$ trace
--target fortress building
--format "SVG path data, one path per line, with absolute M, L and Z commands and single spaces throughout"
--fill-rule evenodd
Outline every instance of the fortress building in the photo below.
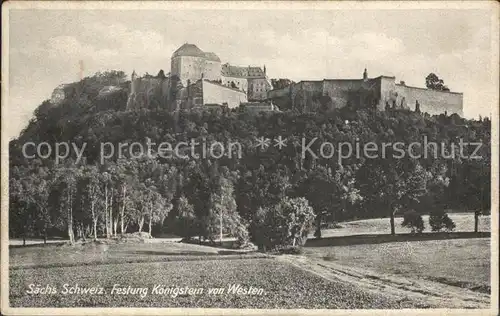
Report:
M 140 77 L 134 72 L 132 77 L 127 105 L 127 109 L 146 107 L 164 107 L 172 110 L 185 109 L 216 104 L 234 108 L 244 104 L 257 109 L 256 104 L 272 104 L 280 108 L 293 108 L 302 111 L 316 111 L 320 109 L 332 109 L 350 106 L 355 108 L 364 107 L 371 107 L 382 111 L 393 108 L 409 109 L 433 114 L 450 113 L 463 114 L 463 94 L 449 91 L 440 91 L 408 86 L 402 81 L 396 84 L 396 77 L 382 76 L 370 78 L 366 68 L 360 79 L 327 79 L 294 83 L 284 88 L 272 90 L 272 85 L 266 73 L 266 66 L 235 66 L 228 63 L 222 63 L 220 58 L 213 52 L 205 52 L 193 44 L 185 43 L 171 55 L 171 75 L 165 75 L 162 70 L 155 76 L 147 75 Z M 60 89 L 54 93 L 53 98 L 58 99 L 61 93 Z
M 328 79 L 313 81 L 301 81 L 284 88 L 270 91 L 267 98 L 273 101 L 279 106 L 286 103 L 291 103 L 292 107 L 304 111 L 315 111 L 319 107 L 333 109 L 347 106 L 358 107 L 371 107 L 382 111 L 388 109 L 401 109 L 418 110 L 433 115 L 445 113 L 463 115 L 463 94 L 455 92 L 434 90 L 409 86 L 403 81 L 396 83 L 395 77 L 387 76 L 380 76 L 373 78 L 369 78 L 366 68 L 361 79 Z
M 186 43 L 179 48 L 172 54 L 171 61 L 171 75 L 177 76 L 183 85 L 186 86 L 188 82 L 195 82 L 203 78 L 216 81 L 221 79 L 221 61 L 215 53 L 209 52 L 204 52 L 195 45 Z
M 239 90 L 245 93 L 248 100 L 257 101 L 267 99 L 267 92 L 271 90 L 272 86 L 270 81 L 266 75 L 266 67 L 260 67 L 250 66 L 244 67 L 231 65 L 228 63 L 221 64 L 220 58 L 213 52 L 204 52 L 194 44 L 186 43 L 176 50 L 171 57 L 171 75 L 177 77 L 184 87 L 199 80 L 206 80 L 219 83 L 224 86 Z

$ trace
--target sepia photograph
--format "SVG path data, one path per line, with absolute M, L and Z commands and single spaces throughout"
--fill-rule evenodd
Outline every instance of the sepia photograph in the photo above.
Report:
M 2 4 L 2 102 L 1 313 L 7 315 L 129 315 L 334 315 L 347 314 L 498 315 L 498 226 L 499 4 L 493 1 L 459 2 L 368 1 L 364 2 L 229 2 L 9 1 Z

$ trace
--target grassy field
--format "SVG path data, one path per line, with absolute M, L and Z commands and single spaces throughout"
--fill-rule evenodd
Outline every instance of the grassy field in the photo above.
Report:
M 9 249 L 10 255 L 10 266 L 14 268 L 25 267 L 43 267 L 113 263 L 156 261 L 168 260 L 170 258 L 174 258 L 190 256 L 208 256 L 217 255 L 221 249 L 206 246 L 190 244 L 170 242 L 163 243 L 136 243 L 102 244 L 92 243 L 85 245 L 78 244 L 74 246 L 64 245 L 54 245 L 23 247 L 18 247 Z
M 387 234 L 391 232 L 389 218 L 379 218 L 377 219 L 369 219 L 345 222 L 339 223 L 340 228 L 328 229 L 322 230 L 322 237 L 330 237 L 369 234 Z M 474 231 L 474 213 L 450 213 L 449 216 L 456 224 L 455 232 L 470 232 Z M 480 216 L 478 228 L 482 232 L 490 232 L 490 216 Z M 400 217 L 395 219 L 396 227 L 396 233 L 408 233 L 412 230 L 402 227 L 401 224 L 404 218 Z M 424 232 L 431 232 L 427 214 L 421 217 L 423 217 L 425 228 Z M 314 232 L 310 233 L 312 238 Z
M 490 290 L 490 238 L 478 238 L 476 239 L 463 239 L 397 242 L 378 244 L 355 245 L 328 247 L 306 247 L 304 252 L 307 256 L 338 263 L 344 265 L 365 268 L 383 274 L 387 273 L 431 280 L 485 292 Z
M 255 308 L 377 308 L 446 307 L 460 306 L 470 308 L 484 306 L 490 287 L 490 238 L 469 238 L 462 239 L 388 242 L 377 244 L 354 244 L 342 246 L 305 247 L 303 256 L 291 256 L 290 262 L 259 253 L 237 254 L 221 248 L 156 240 L 145 243 L 91 244 L 73 246 L 63 245 L 40 245 L 10 248 L 10 305 L 21 307 L 66 307 L 91 306 Z M 339 236 L 350 236 L 360 234 L 386 234 L 390 231 L 388 218 L 341 223 L 343 228 L 328 230 Z M 151 293 L 155 286 L 203 289 L 201 294 L 175 296 Z M 106 295 L 76 294 L 62 294 L 65 285 L 84 287 L 103 287 Z M 472 231 L 474 218 L 468 214 L 451 214 L 459 231 Z M 123 287 L 147 288 L 149 293 L 143 297 L 138 294 L 110 294 L 115 283 Z M 262 292 L 254 295 L 227 293 L 230 284 L 239 284 L 244 287 L 252 287 Z M 28 294 L 30 284 L 57 289 L 58 294 Z M 489 217 L 481 217 L 480 230 L 489 230 Z M 389 282 L 390 276 L 399 276 L 412 286 L 401 285 L 401 281 Z M 361 270 L 357 278 L 341 267 Z M 208 293 L 209 288 L 224 288 L 224 294 Z M 447 302 L 441 299 L 442 292 L 448 297 Z M 408 232 L 398 226 L 397 233 Z M 434 294 L 426 294 L 431 287 Z M 367 277 L 374 282 L 365 282 Z
M 161 263 L 139 263 L 124 265 L 107 264 L 74 267 L 23 269 L 11 270 L 11 285 L 10 302 L 11 306 L 52 307 L 101 306 L 115 307 L 119 306 L 136 307 L 194 307 L 233 308 L 395 308 L 412 307 L 411 302 L 395 302 L 381 295 L 374 295 L 350 285 L 339 282 L 332 282 L 293 266 L 270 259 L 241 259 L 235 260 L 182 261 Z M 191 295 L 181 295 L 177 296 L 151 293 L 158 283 L 167 287 L 177 287 L 202 288 L 204 292 Z M 103 287 L 107 295 L 90 295 L 62 294 L 65 282 L 72 286 L 77 284 L 81 287 Z M 121 295 L 111 293 L 114 284 L 125 286 L 148 288 L 150 292 L 142 298 L 139 294 Z M 31 283 L 43 285 L 49 284 L 58 291 L 58 294 L 35 295 L 26 293 Z M 227 293 L 230 284 L 240 284 L 245 287 L 252 287 L 263 292 L 250 295 Z M 208 288 L 224 288 L 226 293 L 216 295 L 208 293 Z

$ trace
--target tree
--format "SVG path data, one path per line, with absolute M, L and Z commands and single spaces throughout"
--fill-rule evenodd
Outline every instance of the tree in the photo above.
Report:
M 216 179 L 215 184 L 214 191 L 210 194 L 208 214 L 204 220 L 204 228 L 206 237 L 213 243 L 218 235 L 222 244 L 222 237 L 224 232 L 237 238 L 239 243 L 244 245 L 248 240 L 248 231 L 240 216 L 237 211 L 236 202 L 234 196 L 234 189 L 233 180 L 235 180 L 236 175 L 232 173 L 226 168 L 222 166 L 220 173 L 214 169 L 216 172 L 214 175 Z
M 158 78 L 165 79 L 166 77 L 163 69 L 161 69 L 157 75 L 156 77 Z
M 21 180 L 11 177 L 9 180 L 9 207 L 10 211 L 9 222 L 9 227 L 11 231 L 21 231 L 23 240 L 23 246 L 26 246 L 26 236 L 31 233 L 33 220 L 33 209 L 29 204 L 26 184 Z
M 424 228 L 424 223 L 422 217 L 419 213 L 414 210 L 409 210 L 404 213 L 402 225 L 404 227 L 410 228 L 412 234 L 417 233 L 422 233 L 425 227 Z
M 276 249 L 299 246 L 303 245 L 307 239 L 308 234 L 312 226 L 315 216 L 312 207 L 309 206 L 308 201 L 304 198 L 292 198 L 286 197 L 281 201 L 272 207 L 266 208 L 260 208 L 257 213 L 255 218 L 256 228 L 256 232 L 253 236 L 255 243 L 264 251 L 272 249 Z
M 112 201 L 113 194 L 112 189 L 113 191 L 112 184 L 112 177 L 110 173 L 105 171 L 100 174 L 100 182 L 103 188 L 102 189 L 104 193 L 104 222 L 105 226 L 106 238 L 110 238 L 112 233 Z
M 282 89 L 291 85 L 292 84 L 296 83 L 295 82 L 289 79 L 281 78 L 277 79 L 271 79 L 272 89 Z
M 126 225 L 130 219 L 128 215 L 128 208 L 130 208 L 132 203 L 130 193 L 137 184 L 135 183 L 139 180 L 137 178 L 138 166 L 137 161 L 133 159 L 127 160 L 123 159 L 119 159 L 116 164 L 115 176 L 115 180 L 117 185 L 117 190 L 119 193 L 120 210 L 119 214 L 120 220 L 120 233 L 123 234 L 126 232 Z M 115 232 L 117 230 L 115 227 Z
M 318 166 L 309 171 L 302 180 L 304 181 L 299 185 L 298 194 L 305 193 L 305 196 L 315 211 L 316 217 L 316 229 L 315 236 L 321 239 L 321 226 L 322 220 L 329 220 L 330 222 L 342 220 L 346 213 L 349 205 L 353 205 L 362 199 L 357 188 L 355 188 L 355 180 L 352 173 L 341 165 L 334 173 L 330 167 Z
M 432 73 L 430 73 L 425 79 L 426 83 L 426 87 L 429 89 L 441 91 L 450 91 L 450 90 L 445 84 L 444 86 L 444 81 L 437 76 L 436 74 Z
M 86 166 L 83 171 L 83 184 L 85 188 L 87 195 L 87 202 L 91 213 L 92 221 L 92 233 L 95 241 L 98 237 L 98 224 L 99 218 L 101 214 L 102 204 L 101 206 L 102 194 L 101 187 L 99 182 L 99 178 L 100 174 L 96 166 Z
M 27 195 L 28 201 L 35 209 L 35 222 L 38 232 L 41 230 L 44 238 L 44 245 L 47 241 L 47 230 L 50 224 L 50 218 L 48 202 L 48 197 L 50 190 L 51 180 L 51 176 L 46 168 L 37 168 L 36 173 L 32 175 L 28 178 L 29 184 Z
M 177 234 L 188 240 L 195 236 L 197 236 L 199 231 L 199 222 L 194 211 L 193 205 L 189 203 L 189 200 L 185 196 L 181 196 L 178 201 L 177 206 L 177 210 L 178 214 L 176 218 L 176 224 L 175 226 Z
M 57 207 L 66 220 L 67 232 L 70 244 L 75 244 L 74 225 L 74 213 L 77 184 L 80 174 L 80 172 L 72 162 L 68 162 L 66 166 L 61 166 L 56 169 L 55 180 L 54 185 L 57 186 L 58 198 L 58 203 Z
M 443 209 L 438 209 L 440 210 L 434 210 L 434 211 L 430 213 L 429 220 L 429 225 L 431 226 L 431 230 L 434 231 L 438 232 L 442 230 L 443 229 L 445 229 L 450 232 L 454 230 L 456 226 L 454 222 L 453 221 Z
M 417 208 L 421 197 L 425 195 L 427 191 L 426 184 L 428 177 L 426 170 L 419 164 L 410 160 L 396 159 L 368 159 L 358 172 L 357 178 L 360 183 L 361 192 L 366 197 L 365 201 L 369 207 L 379 206 L 389 212 L 391 230 L 391 234 L 395 236 L 395 217 L 396 213 L 403 209 L 408 208 L 412 209 Z

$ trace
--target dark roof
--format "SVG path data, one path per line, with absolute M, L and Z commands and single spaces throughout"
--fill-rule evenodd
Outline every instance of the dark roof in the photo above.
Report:
M 254 78 L 264 78 L 265 76 L 264 72 L 261 67 L 249 67 L 251 66 L 246 67 L 234 66 L 227 63 L 223 65 L 222 66 L 222 75 L 227 77 L 231 77 Z
M 205 58 L 208 60 L 219 62 L 221 61 L 220 59 L 215 53 L 211 52 L 205 52 L 207 53 L 203 53 L 205 54 Z
M 206 56 L 204 52 L 195 45 L 193 44 L 185 43 L 173 53 L 172 57 L 183 56 L 202 57 L 206 58 Z

